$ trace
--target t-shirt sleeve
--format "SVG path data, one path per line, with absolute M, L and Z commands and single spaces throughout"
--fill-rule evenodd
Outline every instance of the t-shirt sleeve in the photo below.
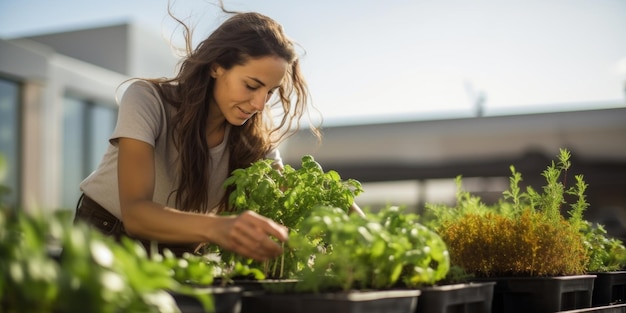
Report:
M 136 139 L 148 143 L 154 147 L 157 139 L 160 133 L 164 117 L 164 111 L 162 103 L 155 88 L 145 81 L 137 81 L 129 85 L 121 100 L 119 108 L 117 125 L 109 140 L 113 145 L 117 145 L 117 139 L 122 137 Z

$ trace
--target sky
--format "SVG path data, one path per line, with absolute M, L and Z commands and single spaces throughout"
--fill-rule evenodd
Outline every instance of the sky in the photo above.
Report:
M 303 71 L 309 85 L 313 103 L 319 108 L 327 124 L 351 124 L 473 116 L 479 102 L 484 115 L 495 115 L 626 106 L 626 1 L 620 0 L 312 0 L 223 1 L 227 8 L 242 11 L 255 11 L 268 15 L 282 24 L 287 34 L 299 44 Z M 168 0 L 118 0 L 96 1 L 74 0 L 0 0 L 0 38 L 10 38 L 101 25 L 129 19 L 163 34 L 171 34 L 176 31 L 167 15 Z M 195 24 L 197 41 L 208 34 L 224 19 L 212 0 L 172 0 L 173 13 Z

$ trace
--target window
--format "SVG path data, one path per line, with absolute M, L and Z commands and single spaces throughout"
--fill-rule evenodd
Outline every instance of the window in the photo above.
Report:
M 108 139 L 114 129 L 117 117 L 117 107 L 70 97 L 66 97 L 64 101 L 63 130 L 63 168 L 62 197 L 62 207 L 66 209 L 74 209 L 80 195 L 79 184 L 85 178 L 97 167 L 108 146 Z
M 9 193 L 3 196 L 0 201 L 5 201 L 10 207 L 17 207 L 19 196 L 19 170 L 20 166 L 19 161 L 19 96 L 20 88 L 19 84 L 11 81 L 0 79 L 0 153 L 6 161 L 5 173 L 0 172 L 0 185 L 6 185 L 9 189 Z

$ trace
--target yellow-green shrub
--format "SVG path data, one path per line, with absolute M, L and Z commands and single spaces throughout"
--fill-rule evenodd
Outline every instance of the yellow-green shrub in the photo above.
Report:
M 495 205 L 489 206 L 483 203 L 480 198 L 462 190 L 461 177 L 457 177 L 457 202 L 455 206 L 427 204 L 426 224 L 438 232 L 448 247 L 452 265 L 462 267 L 467 273 L 477 276 L 553 276 L 582 274 L 586 272 L 592 252 L 586 239 L 584 228 L 586 222 L 583 218 L 583 212 L 588 206 L 584 194 L 586 186 L 581 175 L 574 176 L 574 184 L 568 188 L 565 174 L 570 165 L 570 154 L 567 150 L 561 149 L 556 163 L 552 162 L 542 174 L 546 178 L 546 183 L 541 190 L 534 190 L 531 186 L 522 191 L 519 185 L 523 177 L 511 165 L 510 189 L 503 192 L 503 196 Z M 562 215 L 564 204 L 569 206 L 568 217 Z M 568 204 L 566 198 L 574 195 L 575 201 Z
M 439 233 L 446 243 L 450 253 L 451 263 L 460 266 L 468 272 L 473 273 L 477 276 L 491 277 L 496 276 L 549 276 L 583 274 L 586 256 L 581 235 L 571 224 L 564 220 L 555 222 L 547 220 L 539 211 L 525 210 L 518 216 L 508 216 L 491 212 L 484 214 L 469 213 L 462 216 L 457 220 L 446 222 L 439 227 Z

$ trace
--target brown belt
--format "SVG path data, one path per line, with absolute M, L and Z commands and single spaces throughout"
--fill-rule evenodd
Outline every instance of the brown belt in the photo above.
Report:
M 144 240 L 132 237 L 126 233 L 123 223 L 116 217 L 92 199 L 83 194 L 79 199 L 77 206 L 74 222 L 82 221 L 94 227 L 104 234 L 113 237 L 118 241 L 124 236 L 133 238 L 142 243 L 148 253 L 151 245 L 149 240 Z M 185 252 L 195 254 L 199 253 L 199 248 L 198 244 L 169 244 L 157 243 L 159 253 L 162 253 L 165 248 L 169 249 L 176 255 L 180 257 Z

